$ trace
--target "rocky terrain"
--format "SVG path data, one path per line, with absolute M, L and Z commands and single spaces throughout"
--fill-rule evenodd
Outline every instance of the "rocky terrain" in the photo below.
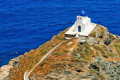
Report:
M 93 70 L 93 71 L 90 75 L 92 79 L 97 79 L 97 75 L 96 77 L 95 74 L 100 75 L 103 79 L 110 80 L 120 80 L 120 62 L 115 61 L 111 61 L 109 62 L 105 60 L 98 57 L 99 58 L 95 58 L 90 64 L 89 68 Z
M 0 80 L 4 80 L 7 79 L 8 75 L 9 75 L 12 68 L 20 65 L 18 64 L 19 60 L 19 57 L 16 58 L 12 59 L 11 59 L 8 65 L 5 65 L 0 68 Z
M 0 68 L 0 80 L 23 80 L 24 74 L 26 70 L 31 70 L 38 61 L 53 48 L 60 43 L 64 41 L 66 42 L 64 43 L 53 51 L 51 55 L 50 55 L 41 63 L 36 67 L 30 75 L 29 78 L 31 80 L 120 80 L 120 37 L 116 35 L 110 34 L 106 27 L 97 24 L 97 26 L 96 27 L 88 37 L 73 38 L 70 40 L 65 40 L 64 37 L 65 37 L 64 34 L 68 29 L 65 30 L 59 34 L 55 36 L 49 41 L 42 45 L 38 48 L 29 52 L 25 53 L 25 54 L 20 56 L 17 58 L 11 60 L 8 65 L 6 65 Z M 82 40 L 86 40 L 87 41 L 83 43 Z

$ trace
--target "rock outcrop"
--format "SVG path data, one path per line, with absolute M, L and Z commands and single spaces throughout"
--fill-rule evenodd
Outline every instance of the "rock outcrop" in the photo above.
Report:
M 120 63 L 116 61 L 111 61 L 107 62 L 107 61 L 98 57 L 99 58 L 95 58 L 91 63 L 90 61 L 90 66 L 88 67 L 94 71 L 95 72 L 90 74 L 92 79 L 96 80 L 96 75 L 95 74 L 101 75 L 100 76 L 101 78 L 107 80 L 120 80 Z
M 9 75 L 12 68 L 15 67 L 19 66 L 19 58 L 18 60 L 19 56 L 18 58 L 11 59 L 8 65 L 5 65 L 0 68 L 0 80 L 9 80 L 8 78 L 8 74 Z

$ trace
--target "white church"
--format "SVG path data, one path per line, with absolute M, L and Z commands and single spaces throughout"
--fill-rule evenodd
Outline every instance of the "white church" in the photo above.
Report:
M 69 39 L 70 37 L 74 37 L 87 36 L 85 37 L 89 36 L 89 35 L 96 26 L 96 24 L 92 23 L 90 18 L 87 16 L 85 11 L 81 11 L 79 17 L 78 15 L 75 23 L 74 23 L 72 27 L 70 27 L 70 28 L 65 34 L 65 39 Z

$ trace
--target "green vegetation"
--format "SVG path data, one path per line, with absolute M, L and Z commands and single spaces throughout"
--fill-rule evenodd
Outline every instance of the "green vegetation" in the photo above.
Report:
M 113 57 L 117 56 L 114 54 L 116 53 L 109 53 L 108 56 Z
M 59 61 L 55 62 L 52 66 L 51 64 L 51 69 L 61 70 L 64 66 L 65 67 L 66 64 L 64 63 L 66 62 Z
M 88 60 L 86 59 L 79 59 L 79 61 L 84 63 L 88 63 Z
M 72 59 L 79 62 L 88 63 L 92 56 L 94 52 L 93 51 L 90 47 L 90 45 L 86 42 L 87 43 L 82 44 L 84 45 L 78 44 L 78 48 L 72 53 Z M 79 54 L 79 55 L 76 55 L 78 54 Z M 80 59 L 79 56 L 80 55 Z
M 108 51 L 108 49 L 106 45 L 102 45 L 100 48 L 100 45 L 93 45 L 92 47 L 97 51 L 96 53 L 97 57 L 99 55 L 99 51 L 101 53 L 103 57 L 108 58 L 108 54 L 104 51 Z
M 94 74 L 96 71 L 93 69 L 89 69 L 88 72 L 89 70 L 89 74 Z
M 64 50 L 65 53 L 66 51 L 66 53 L 70 51 L 68 50 Z
M 113 44 L 117 51 L 120 56 L 120 41 L 119 40 L 117 41 Z
M 49 51 L 46 50 L 44 51 L 42 51 L 41 55 L 43 55 L 47 53 Z
M 59 56 L 63 54 L 62 52 L 57 52 L 52 54 L 55 54 L 53 55 Z

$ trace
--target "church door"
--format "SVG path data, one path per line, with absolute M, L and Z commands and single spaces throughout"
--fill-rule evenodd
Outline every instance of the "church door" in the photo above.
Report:
M 78 26 L 78 32 L 81 32 L 81 26 Z

